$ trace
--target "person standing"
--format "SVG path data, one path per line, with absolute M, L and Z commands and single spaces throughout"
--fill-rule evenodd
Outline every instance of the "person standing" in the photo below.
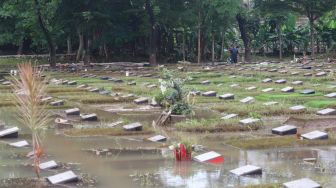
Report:
M 238 52 L 239 54 L 238 49 L 238 48 L 234 46 L 233 46 L 230 51 L 231 53 L 231 60 L 233 63 L 237 63 L 238 57 L 237 59 L 238 56 Z

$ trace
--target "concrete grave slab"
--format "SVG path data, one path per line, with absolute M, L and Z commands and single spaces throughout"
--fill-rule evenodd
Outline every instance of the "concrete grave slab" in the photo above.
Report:
M 280 80 L 276 80 L 275 83 L 278 84 L 285 84 L 287 81 L 284 79 L 278 79 Z
M 255 102 L 255 99 L 254 98 L 249 96 L 250 97 L 243 98 L 245 99 L 240 100 L 241 103 L 246 103 L 247 104 Z
M 306 89 L 302 91 L 301 90 L 300 94 L 307 94 L 305 95 L 311 94 L 315 94 L 315 90 L 311 89 Z
M 220 94 L 219 99 L 227 100 L 231 100 L 234 99 L 234 94 L 228 93 L 226 94 L 221 95 Z
M 299 112 L 306 110 L 306 107 L 302 105 L 296 105 L 298 106 L 294 106 L 290 107 L 290 110 L 294 111 Z
M 154 142 L 163 142 L 167 140 L 167 138 L 161 135 L 157 135 L 152 137 L 151 137 L 146 140 L 148 140 Z
M 218 153 L 214 151 L 210 151 L 205 153 L 204 153 L 196 156 L 192 158 L 196 161 L 204 163 L 205 162 L 214 163 L 218 163 L 216 164 L 224 162 L 224 159 L 221 154 Z
M 290 92 L 294 92 L 294 88 L 289 86 L 287 87 L 286 87 L 280 90 L 283 92 L 287 92 L 286 93 Z
M 143 125 L 141 123 L 137 122 L 136 123 L 132 123 L 127 125 L 124 125 L 123 128 L 125 131 L 142 131 L 143 127 Z
M 268 106 L 270 106 L 279 104 L 279 103 L 275 101 L 271 101 L 269 102 L 263 103 L 263 105 Z
M 208 80 L 204 80 L 206 81 L 202 81 L 201 84 L 204 85 L 209 85 L 211 82 Z
M 301 179 L 300 179 L 289 182 L 283 184 L 284 188 L 322 188 L 322 186 L 316 182 L 308 178 L 303 178 Z
M 54 101 L 50 103 L 50 105 L 55 106 L 63 106 L 64 104 L 64 100 L 56 100 L 58 101 Z
M 262 92 L 270 92 L 275 90 L 272 88 L 265 88 L 267 89 L 263 89 Z
M 272 129 L 272 134 L 283 135 L 289 135 L 296 134 L 297 132 L 297 127 L 292 125 L 285 125 Z
M 303 81 L 293 81 L 292 84 L 295 85 L 303 85 Z
M 226 115 L 220 118 L 223 119 L 226 120 L 224 119 L 229 119 L 234 118 L 238 116 L 238 114 L 230 114 Z
M 65 114 L 68 115 L 80 115 L 80 109 L 78 108 L 71 108 L 73 109 L 69 109 L 65 110 Z
M 254 90 L 258 87 L 252 86 L 247 88 L 245 89 L 247 90 Z
M 317 115 L 336 115 L 336 110 L 331 108 L 327 108 L 322 110 L 317 111 Z
M 234 174 L 238 176 L 251 175 L 261 175 L 262 173 L 262 169 L 259 167 L 252 165 L 245 165 L 247 166 L 243 166 L 230 171 L 230 173 Z
M 324 96 L 327 96 L 325 97 L 332 98 L 336 98 L 336 93 L 330 93 Z
M 203 93 L 202 92 L 202 96 L 209 97 L 215 97 L 217 93 L 216 91 L 208 91 Z
M 0 131 L 0 138 L 18 138 L 18 134 L 19 128 L 17 127 L 10 127 L 12 128 L 7 128 Z
M 80 114 L 81 120 L 86 121 L 97 121 L 98 120 L 97 115 L 98 114 L 92 113 L 90 114 Z
M 268 83 L 272 82 L 272 79 L 268 78 L 265 79 L 261 81 L 264 83 Z
M 148 103 L 149 99 L 145 97 L 141 97 L 139 98 L 134 100 L 134 103 L 139 104 L 144 104 Z
M 254 124 L 260 122 L 260 119 L 252 118 L 248 118 L 246 119 L 240 120 L 239 122 L 244 125 L 249 125 Z
M 43 170 L 48 169 L 53 169 L 58 167 L 58 164 L 53 160 L 45 162 L 39 164 L 39 168 Z
M 11 146 L 19 148 L 29 146 L 29 143 L 25 140 L 21 140 L 23 141 L 19 141 L 12 143 L 8 144 Z
M 302 138 L 310 140 L 323 139 L 328 139 L 328 134 L 324 132 L 316 130 L 317 131 L 314 131 L 304 134 L 301 135 Z
M 61 184 L 65 183 L 78 181 L 78 176 L 72 171 L 65 171 L 67 172 L 63 172 L 52 176 L 47 177 L 47 180 L 52 184 Z
M 320 72 L 316 74 L 317 77 L 326 76 L 328 74 L 325 72 Z

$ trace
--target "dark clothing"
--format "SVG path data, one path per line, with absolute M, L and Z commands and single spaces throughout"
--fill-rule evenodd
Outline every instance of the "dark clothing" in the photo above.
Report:
M 231 53 L 231 60 L 234 62 L 232 63 L 237 63 L 238 49 L 234 47 L 233 48 L 232 47 L 230 51 Z

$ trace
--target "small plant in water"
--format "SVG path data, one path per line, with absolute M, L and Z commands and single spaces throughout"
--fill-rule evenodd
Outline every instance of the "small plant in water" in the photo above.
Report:
M 46 87 L 41 76 L 41 70 L 29 63 L 23 63 L 18 65 L 19 77 L 13 77 L 14 81 L 13 90 L 14 88 L 14 93 L 17 104 L 17 108 L 19 112 L 18 117 L 22 124 L 26 126 L 31 130 L 32 134 L 33 155 L 34 161 L 34 169 L 36 174 L 39 179 L 40 177 L 40 171 L 39 167 L 40 159 L 43 153 L 40 136 L 39 135 L 48 122 L 49 114 L 44 105 L 41 101 L 42 97 L 45 96 L 45 91 Z

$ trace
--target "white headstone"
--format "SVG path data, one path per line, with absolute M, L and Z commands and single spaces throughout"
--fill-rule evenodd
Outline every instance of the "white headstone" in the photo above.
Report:
M 226 94 L 220 95 L 219 98 L 225 100 L 234 99 L 234 94 L 228 93 Z
M 280 90 L 283 92 L 294 92 L 294 88 L 292 87 L 286 87 Z
M 321 188 L 323 187 L 314 181 L 308 178 L 303 178 L 301 179 L 289 182 L 283 184 L 284 188 Z
M 331 108 L 327 108 L 322 110 L 321 110 L 316 113 L 319 115 L 336 115 L 336 110 Z
M 8 136 L 12 134 L 16 134 L 16 136 L 19 130 L 18 127 L 13 127 L 11 128 L 5 129 L 0 131 L 0 138 L 3 137 L 4 137 Z
M 230 171 L 232 173 L 238 176 L 249 175 L 262 174 L 262 169 L 259 167 L 252 165 L 245 165 L 247 166 L 243 166 Z
M 297 127 L 292 125 L 285 125 L 272 129 L 272 133 L 274 134 L 283 135 L 296 134 L 297 132 Z
M 229 114 L 227 115 L 222 117 L 221 119 L 230 119 L 238 116 L 238 114 Z
M 133 123 L 126 125 L 123 126 L 124 130 L 131 131 L 141 131 L 143 126 L 142 125 L 141 123 L 137 122 L 135 123 Z
M 309 140 L 322 139 L 326 139 L 328 138 L 328 134 L 324 132 L 320 131 L 314 131 L 304 134 L 302 134 L 301 137 Z
M 270 92 L 275 90 L 272 88 L 265 88 L 267 89 L 263 89 L 262 92 Z
M 260 119 L 252 118 L 248 118 L 246 119 L 240 120 L 240 123 L 244 125 L 254 124 L 255 123 L 260 122 Z
M 262 104 L 266 106 L 270 106 L 275 105 L 280 103 L 273 101 L 264 103 Z
M 167 138 L 161 135 L 158 135 L 148 138 L 149 141 L 156 142 L 162 142 L 167 140 Z
M 39 164 L 39 168 L 43 170 L 46 169 L 52 169 L 58 167 L 58 164 L 53 160 L 51 161 L 50 161 L 42 163 Z
M 250 97 L 243 98 L 245 99 L 240 100 L 241 103 L 252 103 L 256 100 L 254 98 L 249 96 Z
M 336 93 L 330 93 L 324 96 L 327 96 L 325 97 L 332 98 L 336 98 Z
M 25 147 L 29 145 L 29 143 L 25 140 L 21 140 L 23 141 L 13 142 L 15 143 L 10 143 L 9 145 L 20 148 L 21 147 Z
M 55 184 L 59 184 L 75 181 L 79 180 L 78 179 L 77 175 L 75 175 L 73 171 L 68 171 L 61 173 L 51 176 L 47 177 L 47 179 L 50 183 Z
M 204 153 L 200 155 L 194 157 L 194 161 L 195 160 L 199 162 L 204 162 L 214 159 L 218 157 L 220 157 L 222 156 L 218 153 L 213 151 L 209 151 L 211 152 Z
M 290 107 L 290 110 L 295 111 L 303 111 L 307 108 L 306 107 L 302 105 L 298 105 L 296 106 Z

